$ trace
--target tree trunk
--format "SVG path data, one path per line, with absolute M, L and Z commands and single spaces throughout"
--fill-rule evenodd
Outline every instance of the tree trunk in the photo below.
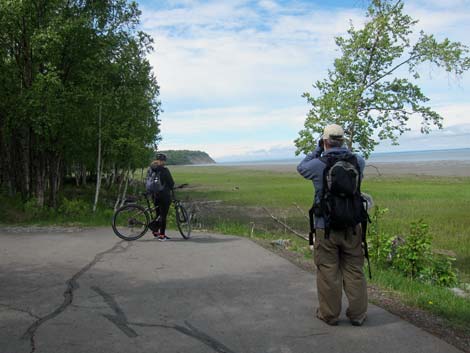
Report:
M 123 193 L 121 198 L 121 202 L 120 206 L 122 207 L 124 204 L 126 197 L 127 190 L 129 181 L 130 165 L 127 170 L 126 181 Z
M 107 178 L 107 184 L 106 186 L 108 190 L 111 188 L 114 183 L 116 170 L 115 163 L 113 163 L 113 165 L 111 169 L 111 171 Z
M 83 164 L 81 164 L 80 170 L 82 181 L 82 185 L 85 186 L 87 185 L 87 173 L 86 166 Z
M 121 191 L 122 189 L 123 179 L 121 176 L 118 189 L 118 194 L 117 199 L 115 203 L 114 210 L 116 211 L 118 207 L 119 203 L 120 204 Z
M 75 165 L 74 168 L 75 169 L 74 174 L 76 186 L 79 187 L 80 185 L 80 173 L 79 166 L 77 165 Z
M 93 212 L 96 212 L 97 204 L 98 204 L 99 194 L 101 186 L 102 159 L 101 152 L 101 146 L 102 140 L 101 142 L 102 114 L 102 100 L 101 100 L 99 105 L 98 122 L 98 149 L 97 168 L 97 172 L 96 187 L 94 203 L 93 208 Z
M 35 190 L 34 195 L 36 198 L 37 204 L 39 207 L 43 207 L 45 202 L 46 178 L 46 167 L 44 157 L 41 153 L 35 157 L 35 164 L 34 168 L 35 178 Z
M 20 140 L 22 156 L 21 158 L 22 166 L 21 175 L 22 173 L 22 180 L 20 180 L 22 193 L 25 198 L 29 198 L 31 194 L 31 190 L 32 182 L 31 177 L 30 158 L 31 154 L 30 145 L 31 147 L 29 133 Z
M 58 155 L 53 155 L 49 165 L 49 180 L 50 184 L 49 193 L 49 206 L 56 208 L 57 206 L 57 198 L 60 186 L 61 172 L 61 159 Z

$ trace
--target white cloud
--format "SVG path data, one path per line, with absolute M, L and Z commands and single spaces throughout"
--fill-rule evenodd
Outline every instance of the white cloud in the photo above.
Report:
M 305 108 L 301 106 L 267 111 L 261 108 L 246 106 L 248 107 L 240 106 L 237 107 L 198 109 L 176 112 L 163 115 L 161 128 L 164 136 L 166 134 L 185 136 L 183 135 L 193 135 L 198 133 L 213 134 L 222 132 L 243 133 L 249 130 L 266 128 L 270 126 L 274 126 L 283 125 L 285 129 L 287 127 L 300 130 L 303 124 L 305 117 Z
M 263 0 L 258 2 L 258 5 L 262 8 L 269 11 L 275 11 L 280 9 L 280 6 L 274 1 L 267 0 Z
M 144 28 L 156 38 L 156 51 L 149 59 L 157 69 L 163 97 L 169 99 L 186 97 L 204 101 L 215 99 L 275 94 L 280 95 L 284 92 L 290 92 L 293 97 L 297 97 L 325 72 L 334 55 L 334 36 L 345 32 L 348 27 L 348 18 L 355 18 L 360 21 L 360 12 L 353 10 L 345 10 L 338 12 L 331 10 L 311 10 L 300 16 L 286 14 L 271 17 L 261 18 L 251 10 L 236 3 L 209 3 L 198 7 L 159 12 L 144 10 Z M 263 23 L 268 29 L 259 28 L 259 23 Z
M 143 28 L 155 38 L 156 52 L 149 58 L 157 72 L 165 112 L 162 116 L 163 148 L 195 148 L 209 151 L 217 158 L 230 155 L 235 156 L 258 150 L 257 155 L 268 155 L 277 148 L 291 148 L 309 108 L 300 95 L 309 90 L 313 82 L 324 77 L 327 69 L 338 54 L 335 50 L 334 37 L 346 33 L 351 18 L 357 28 L 364 20 L 364 9 L 350 8 L 323 8 L 313 3 L 294 2 L 290 5 L 272 0 L 261 0 L 256 3 L 241 0 L 200 2 L 200 1 L 172 1 L 177 7 L 159 11 L 143 7 Z M 468 0 L 415 0 L 406 3 L 406 11 L 420 20 L 418 27 L 441 38 L 446 37 L 467 43 L 470 30 L 470 8 Z M 423 79 L 420 80 L 424 93 L 432 98 L 431 104 L 445 117 L 444 125 L 449 127 L 470 122 L 470 106 L 463 100 L 470 83 L 469 75 L 458 83 L 457 90 L 448 74 L 428 69 L 425 65 Z M 230 140 L 208 141 L 208 135 L 222 133 L 225 140 L 230 131 Z M 410 126 L 416 134 L 420 125 L 418 119 L 412 119 Z M 285 138 L 273 133 L 271 139 L 266 135 L 275 130 L 286 130 Z M 258 132 L 260 139 L 252 138 Z

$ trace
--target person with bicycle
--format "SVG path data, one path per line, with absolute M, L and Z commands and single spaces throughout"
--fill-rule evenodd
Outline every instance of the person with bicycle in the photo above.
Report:
M 153 200 L 156 208 L 157 216 L 157 220 L 160 216 L 160 221 L 158 225 L 159 229 L 152 231 L 153 235 L 161 241 L 164 241 L 170 239 L 165 233 L 168 212 L 172 201 L 172 194 L 174 186 L 174 181 L 169 169 L 165 165 L 167 159 L 166 155 L 162 153 L 158 153 L 155 159 L 151 164 L 148 170 L 147 177 L 147 190 L 152 193 Z

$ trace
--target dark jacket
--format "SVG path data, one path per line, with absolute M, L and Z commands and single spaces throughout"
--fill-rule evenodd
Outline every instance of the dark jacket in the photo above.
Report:
M 315 203 L 319 202 L 323 193 L 323 176 L 326 165 L 320 158 L 323 155 L 345 153 L 352 153 L 347 148 L 341 147 L 336 148 L 332 148 L 322 153 L 318 148 L 313 152 L 306 156 L 297 167 L 297 171 L 306 179 L 312 180 L 315 191 Z M 360 170 L 361 178 L 365 167 L 365 160 L 359 155 L 355 154 Z M 323 217 L 315 217 L 315 228 L 325 228 Z
M 151 174 L 153 172 L 159 173 L 161 181 L 164 187 L 163 193 L 168 194 L 170 194 L 171 190 L 173 190 L 175 184 L 169 169 L 163 166 L 160 166 L 153 162 L 148 170 L 147 177 L 148 178 Z

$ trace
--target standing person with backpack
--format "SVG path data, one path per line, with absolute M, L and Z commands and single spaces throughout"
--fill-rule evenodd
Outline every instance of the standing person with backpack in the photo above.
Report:
M 158 153 L 155 160 L 151 164 L 148 170 L 146 182 L 146 187 L 148 192 L 152 193 L 154 203 L 157 208 L 157 219 L 160 215 L 160 222 L 158 225 L 158 230 L 152 232 L 155 237 L 162 241 L 170 239 L 165 233 L 166 229 L 166 222 L 169 209 L 171 202 L 172 191 L 174 187 L 174 181 L 169 170 L 165 165 L 167 159 L 166 154 Z
M 310 213 L 315 215 L 315 222 L 311 221 L 311 234 L 315 233 L 314 250 L 314 259 L 317 270 L 317 287 L 319 306 L 316 311 L 316 317 L 330 325 L 337 325 L 341 311 L 342 294 L 343 288 L 347 297 L 349 304 L 346 314 L 353 326 L 361 326 L 366 319 L 367 303 L 367 285 L 363 270 L 364 260 L 364 251 L 361 243 L 365 240 L 361 225 L 367 215 L 362 204 L 360 188 L 365 162 L 363 158 L 352 153 L 344 145 L 344 130 L 340 125 L 327 125 L 315 151 L 307 155 L 297 168 L 298 172 L 306 179 L 312 180 L 315 189 L 314 204 Z

